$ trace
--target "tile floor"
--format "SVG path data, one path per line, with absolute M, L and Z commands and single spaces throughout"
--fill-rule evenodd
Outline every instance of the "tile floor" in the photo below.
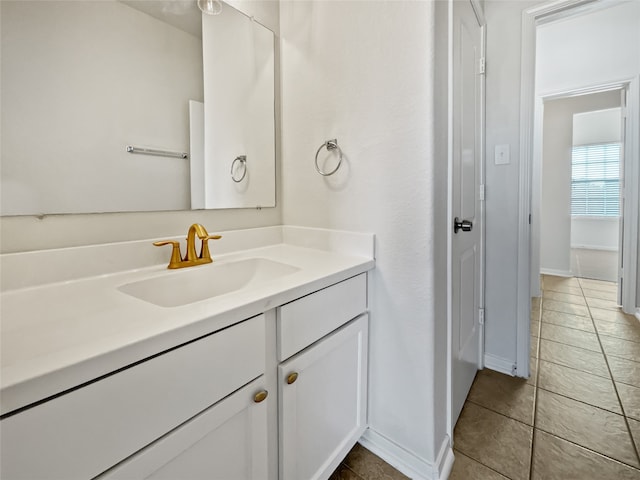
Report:
M 409 478 L 357 443 L 344 460 L 331 476 L 329 480 L 409 480 Z
M 454 433 L 455 462 L 450 480 L 510 479 L 514 480 L 543 479 L 574 480 L 640 480 L 640 322 L 633 316 L 624 315 L 616 306 L 616 286 L 612 283 L 594 280 L 543 276 L 543 297 L 533 304 L 531 321 L 531 378 L 527 380 L 514 378 L 488 370 L 478 372 Z
M 543 297 L 534 302 L 531 315 L 531 376 L 528 380 L 515 378 L 488 370 L 478 372 L 454 432 L 454 449 L 456 460 L 449 480 L 640 480 L 640 323 L 635 317 L 622 314 L 615 304 L 616 284 L 595 280 L 543 276 Z M 404 480 L 405 476 L 358 444 L 333 474 L 330 480 Z

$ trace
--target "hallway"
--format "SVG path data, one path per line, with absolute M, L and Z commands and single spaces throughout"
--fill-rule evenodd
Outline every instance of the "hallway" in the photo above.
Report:
M 542 285 L 543 295 L 531 309 L 531 378 L 527 380 L 514 378 L 485 369 L 477 374 L 454 433 L 455 463 L 450 480 L 536 479 L 581 480 L 595 479 L 640 480 L 640 323 L 635 317 L 622 314 L 616 306 L 616 284 L 594 280 L 544 276 Z

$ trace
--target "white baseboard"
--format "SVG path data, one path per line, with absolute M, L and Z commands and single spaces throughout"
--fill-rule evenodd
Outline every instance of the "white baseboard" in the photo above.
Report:
M 569 271 L 560 270 L 544 268 L 540 267 L 540 273 L 543 274 L 556 276 L 567 277 L 573 277 L 573 274 Z
M 514 362 L 511 360 L 496 356 L 491 354 L 485 353 L 484 358 L 484 363 L 485 367 L 498 372 L 513 376 Z
M 619 251 L 617 246 L 613 247 L 596 245 L 571 245 L 571 249 L 580 249 L 591 250 L 610 251 L 615 252 Z
M 640 307 L 638 308 L 637 309 L 635 315 L 638 320 L 640 320 Z
M 436 461 L 433 463 L 428 462 L 403 448 L 394 442 L 370 428 L 364 434 L 359 441 L 360 444 L 408 477 L 414 480 L 447 480 L 453 465 L 454 457 L 449 438 L 445 437 L 442 444 Z

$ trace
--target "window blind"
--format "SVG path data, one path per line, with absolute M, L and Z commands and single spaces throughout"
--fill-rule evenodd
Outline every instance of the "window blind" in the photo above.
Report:
M 571 215 L 599 216 L 618 216 L 620 212 L 620 161 L 621 143 L 606 143 L 604 144 L 580 145 L 572 147 L 572 156 Z

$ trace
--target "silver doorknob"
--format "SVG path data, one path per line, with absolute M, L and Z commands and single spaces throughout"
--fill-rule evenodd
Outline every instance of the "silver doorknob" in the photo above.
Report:
M 464 232 L 466 232 L 471 231 L 473 227 L 473 223 L 472 222 L 468 220 L 464 220 L 460 221 L 458 217 L 455 217 L 454 222 L 454 233 L 456 233 L 457 234 L 460 229 Z

